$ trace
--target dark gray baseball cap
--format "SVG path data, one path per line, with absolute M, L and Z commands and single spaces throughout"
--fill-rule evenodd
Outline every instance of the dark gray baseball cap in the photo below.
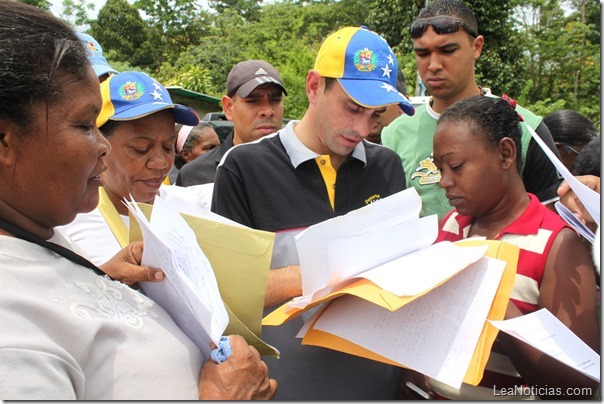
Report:
M 263 60 L 246 60 L 235 65 L 231 70 L 227 79 L 227 95 L 231 97 L 235 95 L 245 99 L 258 86 L 269 83 L 273 83 L 279 86 L 285 95 L 287 95 L 283 82 L 277 70 L 269 63 Z

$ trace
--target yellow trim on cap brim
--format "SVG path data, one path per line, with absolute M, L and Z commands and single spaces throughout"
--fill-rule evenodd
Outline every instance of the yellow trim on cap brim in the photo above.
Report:
M 97 127 L 100 127 L 107 122 L 112 115 L 114 115 L 114 106 L 111 101 L 110 92 L 109 93 L 110 87 L 109 83 L 114 76 L 113 75 L 100 84 L 100 89 L 103 102 L 101 110 L 98 116 L 96 121 Z
M 136 120 L 153 114 L 167 109 L 174 109 L 174 105 L 166 105 L 165 107 L 139 115 L 135 116 L 136 117 L 124 118 L 117 118 L 113 117 L 109 119 L 111 120 L 118 121 L 127 121 Z

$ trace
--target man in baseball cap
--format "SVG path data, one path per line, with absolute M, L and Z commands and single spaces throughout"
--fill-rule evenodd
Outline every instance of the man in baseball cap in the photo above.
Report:
M 237 63 L 231 70 L 226 81 L 226 93 L 222 98 L 222 106 L 228 120 L 233 121 L 233 132 L 227 136 L 221 145 L 184 166 L 177 177 L 176 185 L 188 186 L 213 183 L 217 166 L 226 152 L 235 145 L 251 142 L 257 140 L 282 128 L 284 107 L 283 96 L 287 94 L 283 81 L 276 68 L 266 61 L 262 60 L 247 60 Z
M 227 79 L 227 96 L 232 97 L 236 95 L 241 98 L 245 98 L 258 86 L 268 83 L 273 83 L 280 87 L 283 93 L 287 95 L 283 82 L 277 70 L 269 63 L 263 60 L 248 60 L 239 63 L 234 66 L 230 72 Z
M 307 73 L 306 88 L 309 106 L 301 121 L 290 121 L 287 126 L 275 134 L 231 149 L 220 162 L 215 179 L 212 206 L 214 212 L 249 227 L 276 233 L 265 297 L 265 316 L 278 305 L 303 293 L 294 236 L 309 226 L 349 212 L 405 189 L 404 173 L 399 156 L 391 150 L 364 140 L 389 105 L 399 105 L 406 114 L 413 114 L 413 106 L 397 89 L 397 60 L 390 47 L 379 35 L 363 27 L 346 27 L 329 36 L 320 48 L 314 68 Z M 381 400 L 397 398 L 401 374 L 400 368 L 322 348 L 299 344 L 296 335 L 304 323 L 300 316 L 276 327 L 264 326 L 262 332 L 263 340 L 280 349 L 280 360 L 265 359 L 280 386 L 274 400 L 320 401 L 343 400 Z
M 357 104 L 369 108 L 380 107 L 397 103 L 406 115 L 414 115 L 414 108 L 407 98 L 397 89 L 398 62 L 392 50 L 383 38 L 364 27 L 346 27 L 329 36 L 321 46 L 315 64 L 315 70 L 322 76 L 328 78 L 336 78 L 343 89 Z

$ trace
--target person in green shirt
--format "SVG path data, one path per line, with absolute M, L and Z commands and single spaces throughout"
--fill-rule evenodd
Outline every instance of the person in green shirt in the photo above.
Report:
M 382 131 L 382 144 L 396 151 L 401 158 L 408 186 L 415 187 L 422 199 L 421 217 L 438 213 L 440 220 L 451 208 L 444 192 L 439 186 L 440 174 L 432 159 L 432 142 L 438 119 L 447 107 L 462 99 L 475 95 L 493 96 L 489 90 L 478 85 L 475 74 L 475 65 L 482 51 L 485 39 L 479 32 L 477 21 L 472 11 L 460 0 L 436 0 L 421 10 L 410 29 L 418 70 L 422 80 L 431 95 L 429 103 L 417 107 L 414 116 L 400 116 Z M 555 168 L 537 143 L 533 140 L 528 130 L 524 128 L 520 153 L 521 172 L 526 189 L 537 196 L 543 204 L 552 204 L 558 199 L 556 191 L 561 181 Z M 558 154 L 549 130 L 540 117 L 517 105 L 516 109 L 557 156 Z

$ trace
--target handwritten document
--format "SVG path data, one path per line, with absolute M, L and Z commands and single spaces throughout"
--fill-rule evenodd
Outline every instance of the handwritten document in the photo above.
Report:
M 371 281 L 379 287 L 398 296 L 413 296 L 424 292 L 445 281 L 484 256 L 487 249 L 487 246 L 469 247 L 461 247 L 447 241 L 443 241 L 379 266 L 358 276 L 371 280 Z
M 497 259 L 484 257 L 429 293 L 393 312 L 356 297 L 346 296 L 333 301 L 310 328 L 322 331 L 343 338 L 395 362 L 423 373 L 437 380 L 457 388 L 461 385 L 475 350 L 478 339 L 486 321 L 490 306 L 484 303 L 493 300 L 503 273 L 505 262 Z
M 498 321 L 488 321 L 500 330 L 519 339 L 551 357 L 599 382 L 600 378 L 600 356 L 577 336 L 547 309 L 542 309 L 513 319 Z
M 218 345 L 221 336 L 228 325 L 229 317 L 221 298 L 215 276 L 210 263 L 198 244 L 194 233 L 179 213 L 169 205 L 158 195 L 155 199 L 150 221 L 148 221 L 143 213 L 135 203 L 127 202 L 128 207 L 140 225 L 145 245 L 141 264 L 163 269 L 166 276 L 165 280 L 159 283 L 147 282 L 140 283 L 141 290 L 168 312 L 175 322 L 200 349 L 207 360 L 210 353 L 209 341 Z
M 348 292 L 348 287 L 361 278 L 369 280 L 378 288 L 400 297 L 421 295 L 444 282 L 485 255 L 488 246 L 466 247 L 461 247 L 450 242 L 444 241 L 427 247 L 413 253 L 400 257 L 320 290 L 309 296 L 303 296 L 295 298 L 286 304 L 287 309 L 297 308 L 302 309 L 320 300 L 326 300 L 334 292 L 344 294 Z M 355 295 L 382 306 L 383 294 L 379 295 L 371 294 L 364 295 L 360 289 L 355 289 Z M 376 301 L 376 297 L 381 300 Z

